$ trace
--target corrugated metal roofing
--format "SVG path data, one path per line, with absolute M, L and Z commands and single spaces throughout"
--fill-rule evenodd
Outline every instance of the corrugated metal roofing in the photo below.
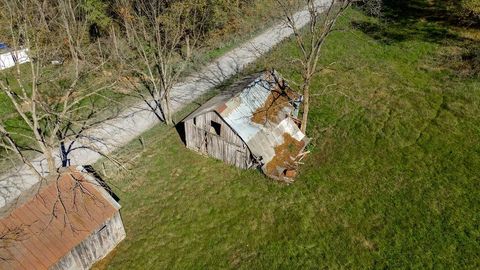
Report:
M 242 139 L 246 143 L 253 155 L 259 159 L 262 164 L 262 169 L 267 175 L 277 178 L 282 178 L 285 171 L 292 169 L 295 160 L 308 143 L 308 139 L 300 130 L 292 118 L 293 112 L 297 109 L 294 105 L 301 97 L 289 88 L 277 72 L 273 71 L 266 71 L 248 77 L 236 84 L 230 91 L 222 93 L 213 98 L 187 117 L 186 120 L 191 119 L 201 114 L 211 111 L 217 112 L 224 120 Z
M 203 114 L 207 112 L 214 111 L 223 105 L 231 99 L 238 95 L 252 84 L 256 80 L 263 75 L 263 72 L 260 72 L 246 77 L 236 82 L 230 87 L 229 87 L 228 91 L 224 91 L 213 97 L 198 108 L 184 119 L 184 121 L 191 119 L 199 115 Z
M 93 178 L 74 169 L 68 169 L 57 178 L 52 180 L 45 186 L 32 198 L 14 210 L 7 216 L 0 220 L 0 232 L 4 237 L 0 249 L 0 269 L 47 269 L 52 266 L 116 213 L 120 207 Z

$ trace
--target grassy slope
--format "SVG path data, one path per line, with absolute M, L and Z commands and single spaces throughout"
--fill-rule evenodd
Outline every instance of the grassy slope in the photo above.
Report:
M 242 268 L 246 269 L 269 268 L 300 269 L 309 268 L 395 268 L 400 267 L 429 268 L 479 268 L 479 264 L 480 148 L 480 79 L 459 77 L 447 68 L 439 66 L 438 55 L 447 45 L 418 35 L 415 29 L 444 27 L 432 22 L 420 21 L 410 25 L 405 39 L 387 42 L 358 30 L 334 33 L 326 45 L 323 63 L 335 63 L 314 80 L 315 95 L 308 134 L 313 137 L 312 152 L 295 184 L 288 186 L 269 181 L 256 171 L 240 171 L 215 160 L 201 156 L 184 148 L 175 130 L 160 126 L 146 133 L 144 137 L 149 147 L 133 158 L 131 152 L 142 150 L 138 143 L 133 143 L 119 153 L 121 157 L 131 159 L 132 176 L 110 178 L 123 204 L 122 214 L 127 231 L 127 239 L 97 268 L 126 269 Z M 286 76 L 299 77 L 290 70 L 292 63 L 285 57 L 294 54 L 293 44 L 286 42 L 250 70 L 274 65 Z M 375 25 L 377 24 L 354 11 L 354 20 Z

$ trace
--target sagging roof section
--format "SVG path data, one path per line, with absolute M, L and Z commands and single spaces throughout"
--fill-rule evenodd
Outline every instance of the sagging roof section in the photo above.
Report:
M 47 269 L 55 264 L 64 256 L 114 215 L 120 207 L 93 178 L 72 168 L 51 180 L 32 198 L 21 205 L 0 220 L 0 233 L 6 237 L 0 250 L 0 263 L 0 269 Z
M 296 175 L 297 163 L 302 158 L 304 150 L 309 140 L 300 130 L 297 124 L 299 121 L 295 118 L 302 98 L 290 88 L 277 72 L 273 70 L 255 74 L 244 79 L 234 85 L 231 90 L 220 94 L 210 100 L 185 119 L 190 119 L 201 114 L 211 111 L 216 111 L 224 120 L 242 139 L 259 162 L 264 173 L 268 176 L 278 179 L 289 181 Z

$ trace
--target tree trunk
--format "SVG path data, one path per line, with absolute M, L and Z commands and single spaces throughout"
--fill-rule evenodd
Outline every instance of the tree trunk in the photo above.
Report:
M 303 109 L 301 126 L 301 130 L 305 135 L 308 121 L 309 108 L 310 102 L 309 90 L 310 84 L 310 80 L 308 79 L 306 79 L 302 88 L 303 94 Z
M 123 57 L 121 57 L 119 51 L 118 47 L 116 34 L 114 25 L 113 24 L 111 25 L 110 36 L 111 36 L 115 51 L 116 58 L 119 60 L 123 67 Z
M 48 172 L 50 175 L 55 173 L 57 171 L 57 167 L 55 163 L 55 158 L 52 152 L 52 148 L 51 150 L 47 145 L 45 148 L 44 146 L 43 153 L 45 158 L 47 162 L 48 170 Z
M 166 97 L 164 97 L 161 101 L 161 109 L 163 113 L 165 123 L 168 125 L 172 125 L 173 124 L 170 107 L 170 100 Z
M 173 122 L 171 109 L 170 104 L 171 106 L 171 101 L 167 94 L 166 99 L 166 124 L 169 125 L 173 125 Z

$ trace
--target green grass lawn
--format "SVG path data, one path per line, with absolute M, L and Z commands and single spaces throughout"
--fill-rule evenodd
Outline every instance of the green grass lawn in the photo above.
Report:
M 462 50 L 469 40 L 460 38 L 455 27 L 423 19 L 413 20 L 406 26 L 396 22 L 383 22 L 365 17 L 359 11 L 349 11 L 352 20 L 343 19 L 339 27 L 350 30 L 333 33 L 326 45 L 322 64 L 332 64 L 317 76 L 314 82 L 314 95 L 308 134 L 312 137 L 311 152 L 295 183 L 287 186 L 267 179 L 258 171 L 242 171 L 186 149 L 175 130 L 161 125 L 143 135 L 147 146 L 144 150 L 136 141 L 117 153 L 132 171 L 127 176 L 111 172 L 107 175 L 123 205 L 121 212 L 128 236 L 111 255 L 95 266 L 99 269 L 197 269 L 240 268 L 244 269 L 399 268 L 480 269 L 480 80 L 478 76 L 465 76 L 444 59 L 446 52 Z M 299 78 L 289 57 L 296 55 L 293 42 L 288 40 L 250 68 L 248 72 L 267 67 L 276 67 L 286 77 Z M 372 27 L 384 30 L 383 35 L 370 31 Z M 438 31 L 438 39 L 423 34 Z

